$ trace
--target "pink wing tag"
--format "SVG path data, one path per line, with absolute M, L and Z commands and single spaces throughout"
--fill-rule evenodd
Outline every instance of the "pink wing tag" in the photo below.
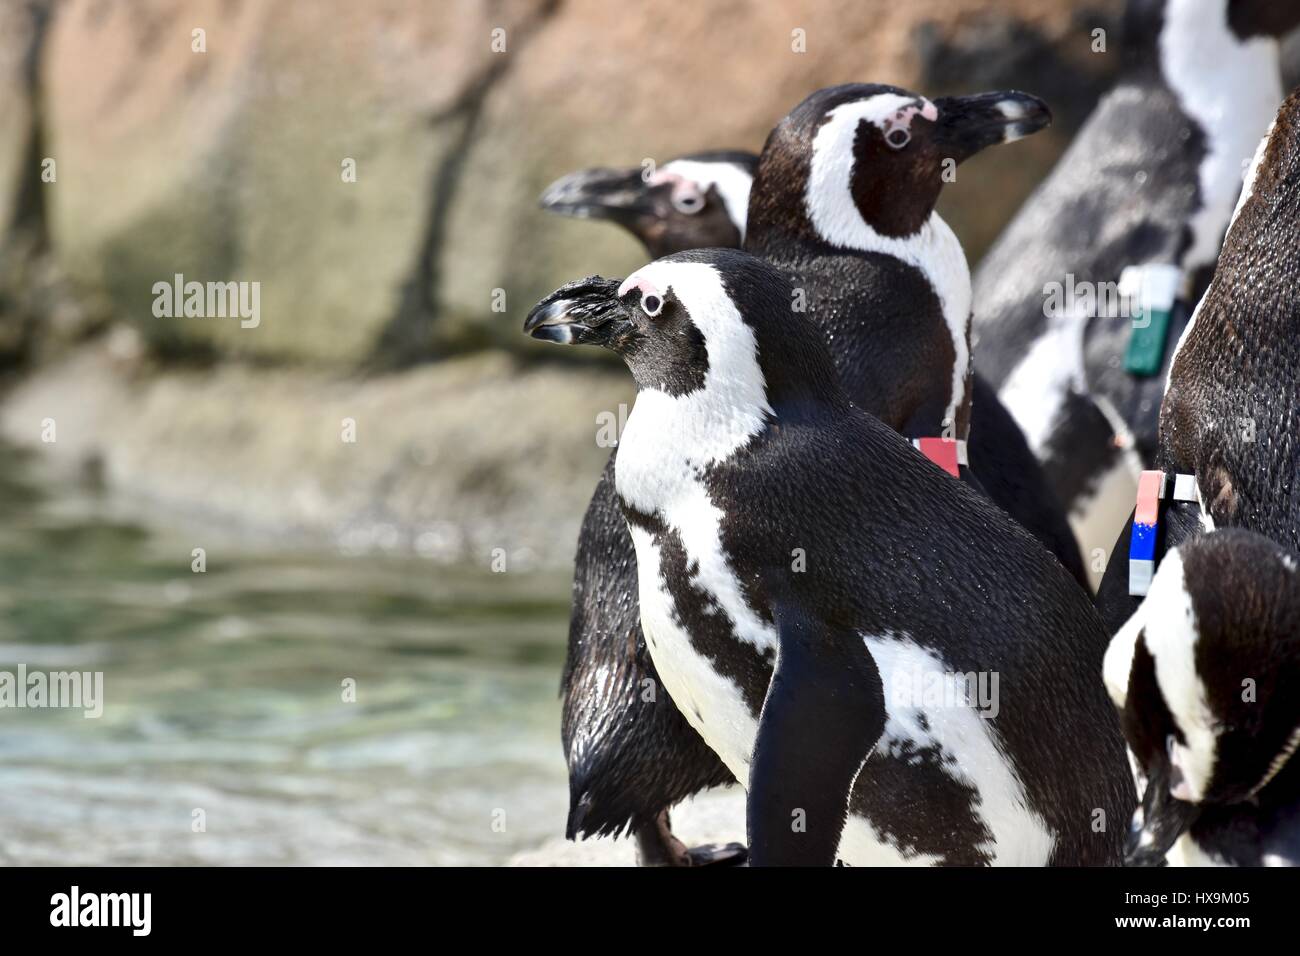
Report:
M 921 452 L 926 457 L 954 477 L 960 477 L 958 454 L 958 441 L 951 439 L 929 437 L 914 439 L 913 443 Z

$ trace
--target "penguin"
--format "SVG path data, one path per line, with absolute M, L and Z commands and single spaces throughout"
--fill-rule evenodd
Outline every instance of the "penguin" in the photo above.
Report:
M 1166 554 L 1139 609 L 1114 637 L 1105 655 L 1103 672 L 1107 689 L 1119 713 L 1143 800 L 1134 817 L 1126 858 L 1128 866 L 1160 865 L 1167 861 L 1181 865 L 1300 866 L 1300 705 L 1300 563 L 1295 552 L 1255 532 L 1223 528 L 1183 543 Z
M 669 809 L 699 791 L 735 783 L 733 775 L 688 723 L 662 688 L 641 632 L 634 549 L 613 488 L 615 453 L 611 455 L 583 518 L 576 557 L 567 653 L 561 680 L 561 735 L 569 773 L 570 801 L 565 837 L 634 835 L 639 864 L 650 866 L 727 866 L 743 862 L 747 851 L 740 844 L 685 846 L 672 832 Z M 735 247 L 742 242 L 755 155 L 730 149 L 690 154 L 656 169 L 589 169 L 566 175 L 545 189 L 541 206 L 563 215 L 610 221 L 633 233 L 655 259 L 680 250 L 711 246 Z
M 713 150 L 686 155 L 656 168 L 649 166 L 618 169 L 596 168 L 570 173 L 551 184 L 539 199 L 542 207 L 562 215 L 611 221 L 634 234 L 653 258 L 689 249 L 715 247 L 739 247 L 744 239 L 749 197 L 757 155 L 739 150 Z
M 974 335 L 977 370 L 992 382 L 1040 458 L 1058 498 L 1069 508 L 1086 555 L 1104 553 L 1124 519 L 1137 473 L 1154 459 L 1161 395 L 1174 345 L 1212 269 L 1250 157 L 1282 99 L 1277 38 L 1300 22 L 1300 3 L 1269 0 L 1128 0 L 1123 25 L 1123 72 L 1117 85 L 1103 98 L 1053 170 L 990 249 L 976 273 Z
M 739 150 L 721 150 L 692 154 L 664 165 L 656 172 L 637 168 L 583 170 L 561 177 L 543 192 L 540 205 L 558 214 L 613 221 L 637 237 L 652 258 L 694 248 L 739 246 L 745 240 L 748 202 L 759 157 Z M 1083 584 L 1087 579 L 1079 548 L 1061 508 L 1013 418 L 987 382 L 977 374 L 972 387 L 971 427 L 978 455 L 973 470 L 990 497 L 1039 538 Z M 773 249 L 780 258 L 797 258 L 784 250 L 791 242 L 769 226 L 765 237 L 744 246 L 763 256 Z M 776 176 L 767 184 L 769 206 L 801 205 L 801 199 Z M 874 342 L 861 343 L 864 335 L 875 335 L 873 326 L 838 329 L 841 342 L 851 342 L 854 348 L 874 352 Z M 794 162 L 793 157 L 773 158 L 778 149 L 768 145 L 769 163 Z
M 796 302 L 827 337 L 841 380 L 853 401 L 925 448 L 958 449 L 960 468 L 953 467 L 1034 534 L 1085 588 L 1088 580 L 1076 540 L 1014 420 L 983 381 L 970 375 L 970 276 L 961 243 L 934 209 L 940 190 L 961 161 L 992 145 L 1016 140 L 1044 128 L 1051 120 L 1046 105 L 1032 96 L 1010 92 L 930 100 L 890 85 L 850 84 L 821 90 L 808 97 L 772 130 L 760 157 L 752 190 L 745 249 L 786 270 L 796 284 Z
M 790 306 L 796 288 L 782 270 L 742 251 L 717 249 L 674 254 L 643 267 L 621 282 L 594 276 L 564 285 L 536 305 L 523 324 L 527 334 L 557 343 L 601 345 L 624 358 L 639 391 L 618 448 L 614 485 L 636 547 L 642 625 L 656 669 L 683 715 L 746 789 L 750 864 L 1081 865 L 1114 863 L 1122 852 L 1123 830 L 1103 822 L 1128 819 L 1135 801 L 1115 712 L 1097 680 L 1106 638 L 1089 597 L 1037 541 L 983 496 L 923 458 L 903 436 L 850 401 L 820 330 Z
M 739 846 L 686 848 L 672 836 L 668 808 L 700 790 L 734 781 L 681 717 L 672 701 L 644 692 L 660 684 L 638 628 L 633 547 L 620 519 L 613 487 L 613 454 L 584 517 L 576 563 L 567 657 L 562 679 L 562 738 L 569 768 L 570 808 L 565 835 L 635 833 L 641 862 L 689 865 L 736 862 L 744 851 Z M 909 264 L 869 251 L 824 249 L 802 282 L 811 315 L 823 317 L 841 372 L 860 382 L 855 364 L 880 364 L 884 373 L 850 394 L 867 409 L 901 430 L 908 416 L 897 409 L 912 409 L 930 393 L 947 398 L 954 372 L 942 364 L 947 331 L 936 292 L 924 288 L 919 306 L 910 296 L 933 275 L 945 276 L 951 297 L 969 302 L 969 277 L 959 243 L 932 210 L 944 169 L 939 160 L 911 172 L 912 177 L 931 175 L 933 190 L 916 200 L 920 219 L 934 222 L 950 241 L 919 250 Z M 649 252 L 680 249 L 719 233 L 717 226 L 699 225 L 712 209 L 727 213 L 737 238 L 746 234 L 746 218 L 734 218 L 739 196 L 750 197 L 750 184 L 737 181 L 758 166 L 756 157 L 725 150 L 675 160 L 648 177 L 636 169 L 583 171 L 563 177 L 543 193 L 542 206 L 559 212 L 613 220 L 640 238 Z M 990 496 L 1050 548 L 1082 584 L 1086 577 L 1075 541 L 1016 426 L 995 395 L 976 380 L 973 411 L 965 400 L 975 431 L 975 472 Z M 1049 117 L 1042 102 L 1021 95 L 995 94 L 944 102 L 948 122 L 967 125 L 970 142 L 952 144 L 959 158 L 1000 140 L 1037 131 Z M 841 103 L 903 95 L 895 88 L 862 85 L 824 91 L 807 100 L 783 125 L 806 124 Z M 764 251 L 793 268 L 809 239 L 786 236 L 770 221 L 759 232 Z M 772 137 L 763 154 L 769 166 L 800 165 L 800 142 L 810 149 L 807 135 Z M 768 173 L 766 206 L 802 205 L 803 199 L 782 176 Z M 866 315 L 833 303 L 842 274 L 852 280 Z M 685 176 L 705 202 L 684 213 L 671 199 Z M 926 343 L 913 326 L 941 335 L 937 362 L 925 353 Z M 891 295 L 892 272 L 877 263 L 890 261 L 911 285 Z M 915 437 L 941 435 L 941 416 L 936 415 Z M 908 394 L 891 410 L 885 398 L 895 392 Z M 929 326 L 913 320 L 912 312 L 924 313 Z M 917 122 L 918 151 L 926 134 Z M 940 379 L 922 377 L 933 367 Z M 953 463 L 970 480 L 971 470 Z M 962 138 L 961 129 L 941 133 Z
M 1256 151 L 1211 281 L 1175 349 L 1161 407 L 1156 461 L 1139 486 L 1138 499 L 1113 548 L 1096 601 L 1112 634 L 1132 616 L 1163 554 L 1190 538 L 1216 528 L 1238 527 L 1258 533 L 1293 551 L 1300 551 L 1300 444 L 1293 419 L 1300 404 L 1300 251 L 1296 242 L 1296 223 L 1300 218 L 1300 91 L 1291 93 Z

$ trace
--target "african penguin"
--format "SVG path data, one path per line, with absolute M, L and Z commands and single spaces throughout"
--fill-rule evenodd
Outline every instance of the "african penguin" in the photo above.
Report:
M 750 153 L 733 150 L 717 150 L 687 155 L 656 168 L 650 166 L 618 169 L 599 168 L 583 170 L 562 177 L 546 189 L 540 200 L 542 207 L 570 217 L 612 220 L 636 236 L 654 258 L 685 250 L 709 247 L 738 247 L 743 243 L 750 189 L 757 157 Z
M 686 849 L 670 835 L 667 808 L 699 790 L 731 781 L 730 775 L 686 724 L 671 700 L 644 694 L 644 686 L 659 684 L 639 629 L 634 586 L 635 560 L 613 491 L 613 455 L 584 518 L 576 564 L 567 660 L 562 681 L 562 735 L 570 776 L 570 809 L 566 835 L 636 833 L 641 860 L 659 863 L 732 862 L 739 855 L 737 847 Z M 745 235 L 746 217 L 735 218 L 736 197 L 751 195 L 748 178 L 758 159 L 750 154 L 728 151 L 695 155 L 666 164 L 651 176 L 637 169 L 584 171 L 561 178 L 542 195 L 542 206 L 564 213 L 614 220 L 639 237 L 652 255 L 710 241 L 728 245 L 716 221 L 727 211 L 734 238 Z M 990 496 L 1036 535 L 1082 582 L 1085 577 L 1077 545 L 1016 425 L 991 391 L 977 378 L 971 414 L 976 472 Z M 850 366 L 908 346 L 910 323 L 903 313 L 916 305 L 905 296 L 891 296 L 872 265 L 886 257 L 848 252 L 843 268 L 863 270 L 857 287 L 868 302 L 877 283 L 876 304 L 888 303 L 888 309 L 863 321 L 825 303 L 834 274 L 811 289 L 809 312 L 826 318 L 832 351 L 848 350 Z M 1046 110 L 1032 98 L 1000 94 L 954 102 L 945 122 L 969 124 L 973 145 L 954 144 L 955 158 L 1014 133 L 1030 133 L 1045 122 Z M 899 272 L 956 275 L 949 285 L 969 301 L 969 275 L 954 237 L 950 245 L 938 244 L 938 260 L 924 248 Z M 906 363 L 888 371 L 897 378 L 884 383 L 910 392 L 900 407 L 924 397 L 927 386 L 907 379 L 930 364 L 919 332 Z M 899 95 L 889 87 L 844 87 L 841 98 Z M 870 412 L 888 414 L 878 392 L 853 394 Z M 768 227 L 766 240 L 774 247 L 798 250 L 803 239 L 775 242 L 776 228 Z M 687 209 L 674 199 L 686 180 L 692 185 L 684 194 L 705 197 Z M 933 386 L 936 395 L 947 399 L 953 372 L 941 367 L 942 380 Z M 937 299 L 927 289 L 922 300 L 939 329 Z M 778 204 L 786 185 L 768 175 Z M 776 151 L 784 161 L 794 161 L 784 141 Z M 941 433 L 937 420 L 931 429 L 918 429 L 918 437 Z M 931 169 L 935 194 L 944 170 Z M 904 419 L 895 413 L 889 423 L 902 428 Z M 787 201 L 801 205 L 803 196 L 790 196 Z M 926 137 L 918 122 L 918 146 Z M 875 206 L 888 212 L 889 201 Z
M 1293 93 L 1282 106 L 1268 134 L 1258 147 L 1210 284 L 1175 349 L 1161 410 L 1155 470 L 1164 475 L 1165 496 L 1154 504 L 1155 559 L 1191 536 L 1216 527 L 1240 527 L 1263 535 L 1293 551 L 1300 551 L 1300 443 L 1295 423 L 1300 397 L 1300 252 L 1297 246 L 1297 223 L 1300 219 L 1300 93 Z M 1132 515 L 1116 542 L 1098 596 L 1098 605 L 1112 634 L 1133 614 L 1140 598 L 1130 593 L 1134 519 Z M 1180 479 L 1189 490 L 1180 501 L 1170 492 Z
M 989 251 L 976 273 L 974 335 L 977 369 L 995 385 L 1045 466 L 1057 497 L 1069 507 L 1086 555 L 1109 547 L 1128 507 L 1137 471 L 1153 459 L 1161 394 L 1173 347 L 1213 263 L 1241 185 L 1243 171 L 1282 98 L 1276 37 L 1300 22 L 1300 3 L 1268 0 L 1129 0 L 1124 21 L 1123 78 L 1101 101 L 1055 167 Z
M 641 865 L 727 865 L 744 860 L 745 849 L 738 845 L 685 847 L 671 832 L 670 807 L 703 790 L 736 782 L 730 772 L 690 726 L 662 688 L 641 632 L 634 547 L 613 488 L 615 454 L 611 455 L 584 516 L 576 556 L 567 654 L 562 679 L 562 740 L 569 772 L 570 804 L 565 836 L 634 834 Z M 639 238 L 653 257 L 702 246 L 738 246 L 741 241 L 756 155 L 735 151 L 712 151 L 676 159 L 656 169 L 591 169 L 569 174 L 548 187 L 540 200 L 543 207 L 561 214 L 613 221 Z
M 897 432 L 855 406 L 840 385 L 827 346 L 815 327 L 789 308 L 795 289 L 782 271 L 744 252 L 719 249 L 680 253 L 644 267 L 622 282 L 594 277 L 567 284 L 531 310 L 524 329 L 535 337 L 565 343 L 602 345 L 623 357 L 639 390 L 619 446 L 614 483 L 636 546 L 642 625 L 659 676 L 686 718 L 746 788 L 750 857 L 754 864 L 1106 864 L 1119 859 L 1125 821 L 1135 803 L 1116 716 L 1097 680 L 1106 636 L 1086 594 L 1030 535 L 977 492 L 928 463 Z
M 1143 804 L 1134 816 L 1127 857 L 1129 865 L 1159 865 L 1166 861 L 1188 865 L 1300 866 L 1300 759 L 1293 759 L 1300 742 L 1300 585 L 1296 553 L 1256 533 L 1224 528 L 1185 543 L 1167 553 L 1140 608 L 1114 637 L 1104 659 L 1105 684 L 1120 714 Z
M 971 292 L 969 270 L 959 241 L 934 208 L 941 189 L 961 161 L 992 145 L 1015 140 L 1044 128 L 1051 119 L 1045 104 L 1033 97 L 1011 92 L 931 100 L 892 86 L 853 84 L 820 90 L 808 97 L 773 129 L 760 157 L 752 190 L 745 249 L 786 270 L 796 286 L 795 302 L 824 334 L 844 385 L 854 403 L 910 438 L 923 441 L 943 436 L 969 442 L 969 468 L 961 471 L 1041 541 L 1082 584 L 1087 580 L 1077 543 L 1022 434 L 991 388 L 971 373 L 969 338 Z

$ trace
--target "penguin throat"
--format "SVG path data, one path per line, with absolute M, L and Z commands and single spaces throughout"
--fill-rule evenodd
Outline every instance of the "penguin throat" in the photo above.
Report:
M 645 514 L 663 513 L 684 495 L 695 496 L 702 475 L 710 466 L 726 461 L 762 432 L 774 415 L 749 328 L 736 323 L 750 341 L 733 343 L 734 348 L 718 348 L 701 387 L 677 396 L 659 388 L 641 387 L 620 439 L 615 470 L 615 486 L 624 503 Z

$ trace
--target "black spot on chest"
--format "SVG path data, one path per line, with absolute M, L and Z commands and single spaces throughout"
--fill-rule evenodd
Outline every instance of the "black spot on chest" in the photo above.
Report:
M 686 633 L 694 651 L 709 660 L 715 670 L 731 679 L 739 686 L 747 706 L 756 718 L 759 714 L 771 680 L 775 658 L 774 653 L 764 653 L 736 636 L 731 618 L 714 597 L 694 582 L 699 570 L 698 562 L 688 555 L 678 530 L 668 528 L 660 517 L 625 508 L 629 523 L 651 535 L 660 551 L 659 574 L 672 601 L 673 620 Z
M 933 744 L 919 746 L 910 740 L 882 741 L 861 770 L 851 802 L 853 813 L 866 817 L 878 835 L 905 856 L 925 855 L 939 858 L 944 866 L 982 866 L 993 862 L 982 847 L 993 843 L 993 835 L 977 813 L 979 795 L 974 788 L 953 776 L 957 758 Z

